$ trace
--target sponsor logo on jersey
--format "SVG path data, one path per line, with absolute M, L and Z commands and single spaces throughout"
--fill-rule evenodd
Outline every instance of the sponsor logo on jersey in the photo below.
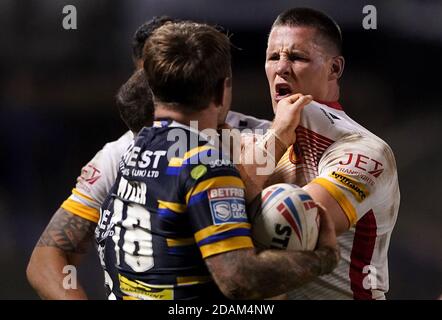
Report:
M 126 167 L 136 167 L 139 169 L 146 169 L 148 168 L 157 169 L 161 158 L 167 155 L 167 151 L 163 150 L 158 150 L 154 151 L 148 150 L 144 150 L 142 151 L 141 147 L 137 146 L 133 146 L 131 149 L 130 147 L 123 156 L 122 160 Z M 122 167 L 120 163 L 120 171 Z
M 101 208 L 100 219 L 97 226 L 99 227 L 97 229 L 105 230 L 106 228 L 106 226 L 110 220 L 111 212 L 110 210 L 106 209 L 103 210 L 101 207 L 100 210 Z
M 125 200 L 143 205 L 146 204 L 146 197 L 147 187 L 144 182 L 136 181 L 129 181 L 122 177 L 121 178 L 118 187 L 117 196 L 124 200 Z
M 164 285 L 153 285 L 142 282 L 138 280 L 131 280 L 119 274 L 120 288 L 122 292 L 130 297 L 147 300 L 173 300 L 174 296 L 174 291 L 172 286 Z
M 345 153 L 347 155 L 347 159 L 339 161 L 339 164 L 343 166 L 351 166 L 355 169 L 359 169 L 370 174 L 376 178 L 378 178 L 382 173 L 384 171 L 382 163 L 374 159 L 364 155 L 363 154 Z
M 132 168 L 133 169 L 126 168 L 124 168 L 120 170 L 121 174 L 126 177 L 129 176 L 134 177 L 153 178 L 157 178 L 160 176 L 160 172 L 157 170 L 151 170 Z
M 375 184 L 375 182 L 370 176 L 359 170 L 355 170 L 350 168 L 342 167 L 337 167 L 337 169 L 336 170 L 344 174 L 352 175 L 352 176 L 356 177 L 361 180 L 368 183 L 369 185 L 374 186 Z
M 332 113 L 329 113 L 332 118 L 338 120 L 342 120 L 340 118 Z
M 324 109 L 320 108 L 320 109 L 332 124 L 335 124 L 335 121 L 332 119 L 340 120 L 340 118 L 331 113 L 327 113 Z
M 100 218 L 98 222 L 97 226 L 95 230 L 95 236 L 96 240 L 99 244 L 105 239 L 108 237 L 112 237 L 114 234 L 113 228 L 114 224 L 112 213 L 110 210 L 100 208 Z
M 228 159 L 216 159 L 209 162 L 209 164 L 210 168 L 215 169 L 213 168 L 222 167 L 226 167 L 226 166 L 230 167 L 234 167 L 234 164 Z
M 220 224 L 228 222 L 247 222 L 246 207 L 244 197 L 244 190 L 240 188 L 214 188 L 207 191 L 213 220 L 214 224 Z
M 101 177 L 101 173 L 100 170 L 91 164 L 89 164 L 83 168 L 80 177 L 80 179 L 83 180 L 89 184 L 92 185 Z
M 340 184 L 347 188 L 348 190 L 352 192 L 358 202 L 362 202 L 368 195 L 369 193 L 361 183 L 359 183 L 350 177 L 347 176 L 341 173 L 335 172 L 337 171 L 333 171 L 328 175 L 331 177 Z
M 231 218 L 232 214 L 230 207 L 230 202 L 226 201 L 218 201 L 213 204 L 213 206 L 214 214 L 216 218 L 217 219 L 223 221 L 221 222 L 225 222 L 227 221 Z
M 241 120 L 240 118 L 238 126 L 241 128 L 248 128 L 248 121 L 246 120 Z
M 204 165 L 198 165 L 192 169 L 190 174 L 193 179 L 197 180 L 203 176 L 207 173 L 207 167 Z

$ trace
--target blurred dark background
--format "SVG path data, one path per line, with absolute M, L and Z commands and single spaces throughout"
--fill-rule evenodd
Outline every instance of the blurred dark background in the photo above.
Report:
M 269 1 L 145 0 L 107 1 L 101 0 L 40 1 L 2 0 L 0 4 L 0 178 L 0 299 L 33 299 L 37 297 L 25 279 L 25 268 L 34 245 L 53 213 L 69 195 L 82 166 L 107 142 L 116 139 L 126 130 L 112 101 L 116 91 L 133 71 L 130 46 L 132 34 L 140 24 L 156 15 L 166 15 L 222 25 L 232 34 L 232 41 L 240 50 L 235 50 L 233 58 L 234 88 L 233 109 L 260 117 L 272 119 L 272 112 L 264 70 L 266 39 L 272 22 L 280 12 L 291 7 L 308 6 L 325 11 L 337 20 L 343 31 L 346 66 L 341 85 L 341 101 L 347 113 L 367 128 L 387 141 L 395 152 L 399 174 L 401 193 L 401 207 L 389 250 L 390 284 L 389 299 L 437 299 L 442 293 L 442 217 L 440 206 L 442 171 L 442 112 L 441 107 L 442 83 L 442 1 L 409 0 L 397 1 Z M 92 252 L 78 273 L 91 298 L 103 298 L 103 279 L 96 253 Z M 64 30 L 62 8 L 69 3 L 77 8 L 78 30 Z M 377 30 L 364 30 L 362 8 L 369 3 L 377 8 Z

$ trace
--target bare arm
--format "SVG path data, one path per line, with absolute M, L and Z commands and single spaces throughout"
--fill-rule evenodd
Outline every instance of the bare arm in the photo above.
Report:
M 302 188 L 307 191 L 315 202 L 321 203 L 327 210 L 334 223 L 337 236 L 338 236 L 350 228 L 350 224 L 349 220 L 341 207 L 337 201 L 330 194 L 327 190 L 320 185 L 315 183 L 310 183 Z
M 63 286 L 63 280 L 68 275 L 63 273 L 63 268 L 67 265 L 71 265 L 78 266 L 82 258 L 86 253 L 92 239 L 96 224 L 83 218 L 70 213 L 60 207 L 56 212 L 41 236 L 33 252 L 26 271 L 28 280 L 33 287 L 42 299 L 88 299 L 81 285 L 77 283 L 77 289 L 65 289 Z
M 230 299 L 261 299 L 273 297 L 290 291 L 314 279 L 315 277 L 329 273 L 335 268 L 339 259 L 339 254 L 333 222 L 321 207 L 321 226 L 317 249 L 313 251 L 299 251 L 265 250 L 259 253 L 252 249 L 245 249 L 233 251 L 209 257 L 205 260 L 208 267 L 221 291 Z

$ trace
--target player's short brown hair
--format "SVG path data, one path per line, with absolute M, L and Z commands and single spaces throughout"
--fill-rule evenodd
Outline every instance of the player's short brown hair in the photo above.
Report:
M 315 28 L 319 33 L 331 46 L 335 50 L 337 54 L 342 55 L 342 34 L 339 26 L 331 17 L 320 11 L 309 8 L 292 8 L 280 14 L 273 23 L 272 28 L 279 26 L 305 26 Z
M 187 22 L 168 23 L 157 29 L 147 41 L 144 50 L 144 70 L 156 101 L 168 104 L 168 106 L 191 112 L 205 109 L 212 101 L 219 105 L 222 101 L 224 84 L 224 79 L 231 76 L 231 63 L 230 42 L 227 36 L 209 25 L 185 21 Z

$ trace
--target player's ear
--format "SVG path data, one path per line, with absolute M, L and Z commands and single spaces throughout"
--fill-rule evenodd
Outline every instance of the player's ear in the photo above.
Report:
M 231 76 L 225 78 L 220 81 L 219 100 L 218 98 L 215 104 L 218 109 L 218 125 L 224 125 L 226 120 L 227 115 L 230 109 L 232 98 L 232 83 Z
M 345 62 L 345 60 L 343 56 L 336 56 L 331 58 L 329 80 L 337 80 L 341 77 L 344 70 Z
M 222 106 L 225 107 L 230 108 L 231 103 L 232 99 L 232 77 L 230 76 L 224 79 L 223 87 Z

